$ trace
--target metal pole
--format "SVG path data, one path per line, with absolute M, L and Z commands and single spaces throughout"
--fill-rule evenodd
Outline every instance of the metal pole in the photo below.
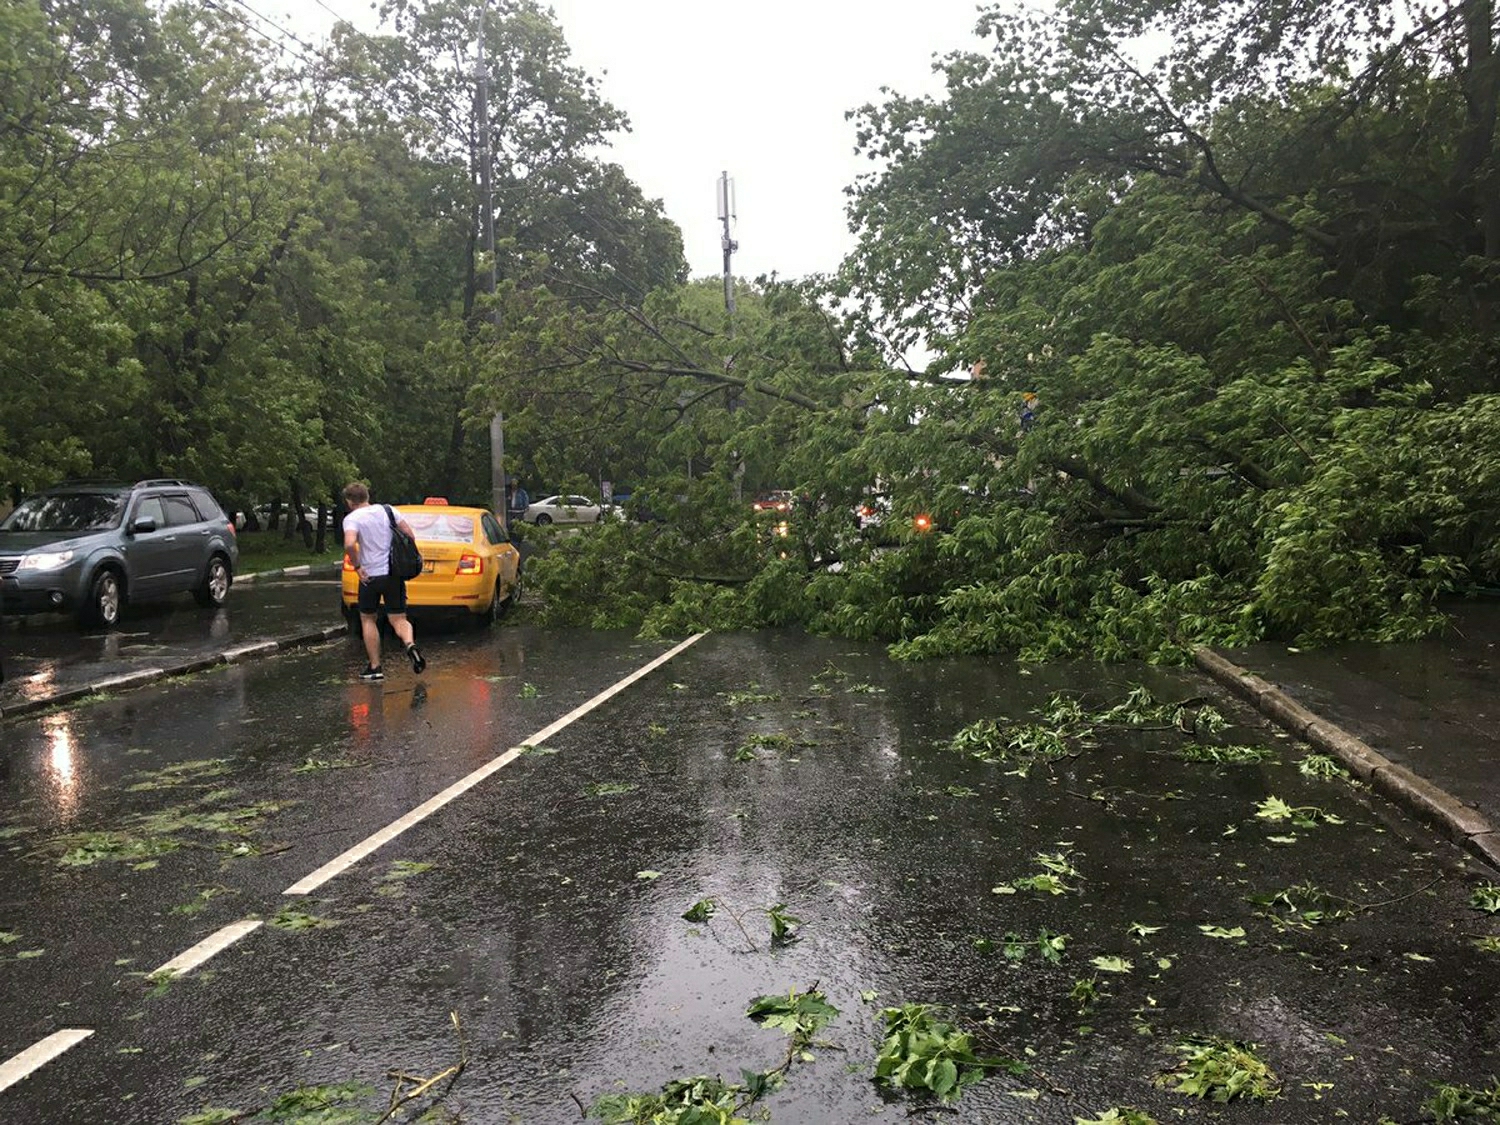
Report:
M 723 253 L 723 282 L 725 307 L 730 320 L 730 330 L 731 336 L 733 331 L 733 316 L 735 312 L 735 302 L 731 260 L 733 252 L 738 249 L 738 243 L 731 238 L 731 220 L 734 216 L 733 187 L 727 171 L 722 172 L 719 184 L 718 202 L 719 217 L 723 226 L 721 245 Z
M 480 10 L 478 23 L 477 106 L 481 139 L 480 188 L 482 219 L 482 241 L 489 260 L 487 292 L 491 300 L 490 312 L 492 324 L 498 329 L 500 325 L 499 309 L 494 300 L 497 287 L 497 267 L 495 241 L 492 178 L 491 134 L 488 103 L 489 81 L 486 59 L 485 19 L 489 0 L 484 0 Z M 497 409 L 490 422 L 492 508 L 503 527 L 509 530 L 504 462 L 504 426 L 503 413 Z
M 723 228 L 721 239 L 723 258 L 723 285 L 728 337 L 732 341 L 734 337 L 734 315 L 736 310 L 732 269 L 732 254 L 739 246 L 731 236 L 731 222 L 736 216 L 732 182 L 726 170 L 721 173 L 718 189 L 718 212 Z M 744 464 L 737 449 L 730 453 L 735 462 L 735 503 L 742 501 Z M 736 396 L 733 387 L 725 386 L 726 409 L 732 413 L 736 405 Z M 734 357 L 730 355 L 724 359 L 726 375 L 731 372 Z

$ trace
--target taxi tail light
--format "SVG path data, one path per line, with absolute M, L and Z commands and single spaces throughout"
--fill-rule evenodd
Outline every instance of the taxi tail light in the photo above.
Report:
M 931 530 L 932 524 L 931 517 L 924 513 L 914 517 L 913 522 L 914 529 L 920 532 L 926 532 Z
M 472 554 L 464 554 L 459 560 L 456 570 L 456 574 L 463 575 L 473 575 L 483 573 L 483 560 L 480 556 Z
M 349 554 L 346 552 L 343 557 L 342 571 L 347 572 L 352 572 L 356 569 L 352 564 Z

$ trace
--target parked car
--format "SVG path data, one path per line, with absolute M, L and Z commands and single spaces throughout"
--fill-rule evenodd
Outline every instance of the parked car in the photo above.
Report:
M 253 510 L 259 523 L 264 526 L 269 523 L 272 508 L 271 504 L 261 504 L 255 506 Z M 318 510 L 316 506 L 304 504 L 301 509 L 302 517 L 315 526 L 318 518 Z M 278 511 L 281 519 L 295 521 L 297 517 L 297 509 L 289 503 L 283 503 Z
M 881 527 L 891 510 L 890 498 L 882 494 L 869 494 L 855 506 L 853 513 L 854 525 L 860 531 L 871 530 Z
M 0 612 L 7 614 L 74 613 L 84 625 L 115 626 L 125 605 L 191 592 L 205 608 L 224 603 L 239 559 L 235 527 L 205 488 L 179 479 L 150 479 L 133 483 L 69 482 L 23 500 L 0 524 Z
M 474 616 L 483 626 L 497 621 L 521 596 L 520 554 L 493 513 L 486 508 L 448 505 L 443 498 L 430 498 L 422 505 L 394 505 L 395 512 L 411 526 L 424 561 L 423 573 L 406 584 L 408 608 L 415 610 L 457 610 Z M 345 554 L 340 588 L 343 610 L 351 620 L 357 613 L 358 573 Z
M 554 495 L 532 503 L 525 511 L 523 520 L 542 526 L 555 523 L 579 524 L 597 522 L 606 518 L 607 509 L 599 503 L 578 495 Z
M 784 514 L 790 511 L 794 503 L 794 494 L 787 490 L 770 490 L 759 493 L 752 502 L 752 509 L 757 512 L 776 512 Z

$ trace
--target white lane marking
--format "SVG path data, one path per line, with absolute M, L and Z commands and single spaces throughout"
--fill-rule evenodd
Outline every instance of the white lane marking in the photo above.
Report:
M 536 746 L 601 705 L 702 638 L 705 634 L 698 632 L 525 740 L 446 788 L 400 818 L 339 855 L 284 891 L 284 895 L 306 895 L 359 862 L 431 814 L 519 757 L 527 747 Z
M 0 1092 L 22 1080 L 94 1033 L 92 1029 L 73 1028 L 61 1030 L 41 1040 L 0 1065 Z
M 200 966 L 262 925 L 262 919 L 245 919 L 225 926 L 149 974 L 154 977 L 185 974 Z
M 522 746 L 536 746 L 604 703 L 702 638 L 707 634 L 698 632 L 614 685 L 600 693 L 550 725 L 523 741 Z

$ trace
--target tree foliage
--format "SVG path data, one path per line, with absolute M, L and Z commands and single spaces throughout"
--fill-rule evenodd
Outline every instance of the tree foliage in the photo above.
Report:
M 621 171 L 594 154 L 626 121 L 569 62 L 566 42 L 547 9 L 527 0 L 490 4 L 486 62 L 494 93 L 488 147 L 476 123 L 473 65 L 481 4 L 467 0 L 389 3 L 390 34 L 367 36 L 343 24 L 327 46 L 283 52 L 236 13 L 219 6 L 134 0 L 22 0 L 0 11 L 0 361 L 0 483 L 20 494 L 68 475 L 190 475 L 234 502 L 282 496 L 330 497 L 343 480 L 362 474 L 393 499 L 433 492 L 488 495 L 487 418 L 475 412 L 486 311 L 477 170 L 487 146 L 496 170 L 495 210 L 503 258 L 548 255 L 555 275 L 610 288 L 626 275 L 652 286 L 680 281 L 683 268 L 679 232 Z
M 387 0 L 380 36 L 340 27 L 327 47 L 287 58 L 221 8 L 131 0 L 22 0 L 0 10 L 0 479 L 19 492 L 68 474 L 189 473 L 236 499 L 299 491 L 319 497 L 356 472 L 391 497 L 486 492 L 488 418 L 504 411 L 511 466 L 532 484 L 588 492 L 606 478 L 632 491 L 632 520 L 552 543 L 533 574 L 552 620 L 655 630 L 791 625 L 884 641 L 908 658 L 957 652 L 1179 657 L 1198 640 L 1409 638 L 1434 627 L 1438 597 L 1498 580 L 1500 405 L 1495 384 L 1500 304 L 1500 60 L 1491 0 L 1394 5 L 1366 0 L 1063 0 L 1047 12 L 1001 4 L 979 14 L 976 45 L 941 59 L 942 97 L 888 95 L 850 115 L 873 170 L 848 189 L 855 249 L 832 277 L 744 284 L 731 320 L 715 283 L 686 281 L 679 231 L 602 152 L 626 120 L 570 60 L 561 30 L 536 0 L 493 0 L 483 27 L 491 132 L 480 133 L 473 75 L 481 22 L 478 0 Z M 796 491 L 790 514 L 752 514 L 748 499 L 769 487 Z M 493 176 L 494 260 L 482 252 L 481 168 Z M 897 359 L 914 347 L 933 358 L 917 371 Z
M 808 305 L 848 314 L 838 334 L 859 363 L 814 372 L 799 357 L 817 353 L 816 330 L 784 321 L 718 346 L 803 403 L 724 419 L 727 446 L 747 456 L 747 478 L 798 489 L 795 547 L 746 545 L 738 584 L 675 579 L 643 619 L 649 629 L 795 622 L 892 643 L 901 656 L 1018 649 L 1026 655 L 1180 656 L 1195 641 L 1389 639 L 1419 635 L 1437 623 L 1436 597 L 1497 579 L 1496 260 L 1500 247 L 1495 128 L 1500 72 L 1490 3 L 1431 5 L 1069 0 L 1050 13 L 994 7 L 978 23 L 988 49 L 948 55 L 942 98 L 888 97 L 853 114 L 859 145 L 877 164 L 849 193 L 857 249 Z M 892 506 L 877 547 L 850 533 L 848 508 L 867 488 L 889 492 Z M 895 371 L 879 357 L 916 343 L 937 353 L 925 372 Z M 921 512 L 938 531 L 920 535 L 905 522 Z M 670 552 L 681 572 L 694 556 L 681 544 Z M 717 471 L 722 495 L 737 468 L 726 462 Z M 725 508 L 724 526 L 754 522 Z

